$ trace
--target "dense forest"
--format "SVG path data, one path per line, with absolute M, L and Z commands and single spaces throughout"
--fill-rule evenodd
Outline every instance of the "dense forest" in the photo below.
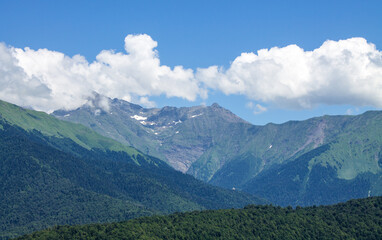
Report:
M 283 208 L 269 205 L 250 205 L 242 209 L 212 210 L 177 213 L 167 216 L 144 217 L 124 222 L 104 224 L 94 224 L 79 226 L 58 226 L 18 238 L 20 240 L 43 239 L 263 239 L 369 239 L 382 239 L 382 197 L 374 197 L 370 198 L 354 200 L 330 206 L 295 207 L 297 208 L 287 207 Z

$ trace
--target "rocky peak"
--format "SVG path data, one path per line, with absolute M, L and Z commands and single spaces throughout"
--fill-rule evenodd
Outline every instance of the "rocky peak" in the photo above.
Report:
M 216 103 L 214 103 L 208 108 L 211 110 L 218 116 L 226 121 L 236 123 L 248 123 L 248 122 L 242 119 L 227 109 L 223 108 L 223 107 Z

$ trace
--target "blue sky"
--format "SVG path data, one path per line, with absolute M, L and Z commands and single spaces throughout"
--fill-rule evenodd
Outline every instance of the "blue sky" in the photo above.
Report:
M 233 61 L 243 53 L 250 52 L 256 53 L 261 49 L 281 48 L 294 44 L 305 51 L 310 51 L 320 48 L 326 40 L 338 41 L 359 37 L 375 45 L 377 55 L 382 47 L 382 30 L 381 1 L 149 1 L 0 1 L 0 40 L 9 48 L 29 48 L 35 50 L 44 48 L 72 57 L 79 53 L 91 64 L 102 50 L 112 50 L 126 54 L 123 43 L 127 35 L 147 34 L 156 43 L 160 64 L 172 68 L 179 65 L 196 73 L 200 69 L 206 69 L 212 66 L 217 66 L 223 70 L 215 72 L 227 76 L 229 82 L 237 78 L 228 71 Z M 276 95 L 270 91 L 271 96 L 260 94 L 256 89 L 244 90 L 245 86 L 236 90 L 214 86 L 219 80 L 214 77 L 208 81 L 208 98 L 199 93 L 179 95 L 162 90 L 144 91 L 132 93 L 132 100 L 143 96 L 158 107 L 167 105 L 184 106 L 218 103 L 253 124 L 280 123 L 289 120 L 300 120 L 319 115 L 332 114 L 360 113 L 369 109 L 380 109 L 379 100 L 364 97 L 379 93 L 380 75 L 373 74 L 374 92 L 366 91 L 353 96 L 349 94 L 341 93 L 332 101 L 332 95 L 314 91 L 317 98 Z M 13 95 L 2 98 L 9 101 L 16 99 Z M 249 78 L 242 82 L 253 87 Z M 346 80 L 342 85 L 332 87 L 346 88 Z M 120 96 L 119 93 L 110 92 L 110 96 Z M 272 81 L 267 78 L 260 81 Z M 289 80 L 280 79 L 282 83 Z M 348 48 L 354 49 L 354 44 Z M 312 84 L 316 79 L 307 83 Z

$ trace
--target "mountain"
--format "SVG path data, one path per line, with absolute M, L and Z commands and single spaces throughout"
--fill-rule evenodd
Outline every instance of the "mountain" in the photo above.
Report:
M 382 112 L 372 111 L 358 116 L 345 117 L 337 116 L 332 117 L 326 116 L 320 120 L 326 123 L 337 126 L 335 137 L 327 138 L 326 143 L 284 164 L 275 165 L 270 169 L 258 175 L 245 184 L 243 189 L 252 193 L 257 193 L 261 196 L 266 196 L 269 200 L 282 205 L 300 205 L 329 204 L 354 198 L 365 197 L 369 195 L 377 196 L 382 195 Z
M 22 240 L 45 239 L 164 239 L 287 239 L 378 239 L 382 239 L 382 197 L 376 197 L 372 198 L 353 200 L 345 203 L 329 206 L 298 208 L 283 208 L 271 206 L 248 206 L 243 209 L 197 211 L 185 213 L 178 213 L 167 216 L 145 217 L 124 222 L 105 224 L 95 224 L 80 226 L 59 226 L 18 238 Z
M 186 173 L 194 162 L 203 157 L 212 146 L 216 147 L 218 143 L 221 148 L 227 149 L 224 153 L 232 151 L 232 145 L 237 145 L 236 140 L 240 135 L 231 138 L 236 141 L 231 143 L 227 142 L 226 133 L 227 129 L 235 128 L 231 132 L 235 134 L 239 134 L 235 129 L 244 126 L 251 126 L 251 125 L 217 104 L 212 105 L 211 107 L 201 106 L 186 108 L 165 107 L 161 109 L 146 109 L 134 104 L 121 100 L 116 99 L 112 100 L 96 94 L 96 97 L 83 106 L 73 111 L 56 111 L 52 114 L 62 120 L 79 123 L 91 128 L 101 134 L 114 139 L 120 142 L 136 148 L 145 153 L 159 158 L 166 161 L 177 170 Z M 103 106 L 105 102 L 109 102 L 107 109 Z M 219 153 L 218 156 L 224 156 Z
M 6 122 L 19 127 L 27 131 L 35 130 L 40 131 L 43 135 L 60 138 L 66 138 L 70 139 L 79 145 L 89 150 L 93 148 L 104 150 L 123 151 L 131 155 L 139 155 L 139 153 L 136 149 L 129 147 L 111 139 L 105 137 L 79 124 L 74 124 L 58 120 L 45 113 L 21 108 L 15 105 L 0 100 L 0 118 Z
M 377 196 L 382 194 L 381 184 L 382 162 L 382 111 L 372 111 L 356 116 L 325 116 L 313 118 L 303 121 L 291 121 L 281 124 L 268 124 L 264 126 L 255 126 L 241 119 L 218 105 L 183 108 L 168 107 L 148 109 L 117 99 L 108 99 L 98 95 L 87 104 L 73 111 L 56 111 L 52 115 L 64 120 L 80 123 L 92 128 L 101 134 L 115 139 L 125 144 L 133 146 L 144 152 L 155 156 L 167 162 L 174 168 L 211 184 L 230 189 L 234 188 L 258 195 L 280 205 L 298 205 L 329 204 L 370 195 Z M 99 102 L 108 102 L 107 109 L 103 111 Z
M 250 195 L 238 191 L 226 190 L 209 185 L 173 169 L 161 160 L 144 154 L 134 149 L 102 136 L 80 125 L 61 121 L 45 113 L 24 109 L 0 100 L 0 239 L 5 239 L 59 224 L 81 224 L 95 222 L 107 222 L 124 220 L 141 216 L 193 210 L 241 207 L 250 203 L 264 203 L 264 201 Z

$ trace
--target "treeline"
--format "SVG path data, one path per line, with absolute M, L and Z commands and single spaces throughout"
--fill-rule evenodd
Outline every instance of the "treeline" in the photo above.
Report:
M 242 209 L 196 211 L 185 213 L 178 213 L 166 216 L 145 217 L 119 223 L 101 224 L 94 224 L 79 226 L 59 226 L 24 236 L 18 239 L 151 239 L 281 239 L 382 239 L 382 197 L 375 197 L 371 198 L 355 200 L 331 206 L 298 207 L 294 209 L 290 207 L 282 208 L 269 205 L 250 205 Z

